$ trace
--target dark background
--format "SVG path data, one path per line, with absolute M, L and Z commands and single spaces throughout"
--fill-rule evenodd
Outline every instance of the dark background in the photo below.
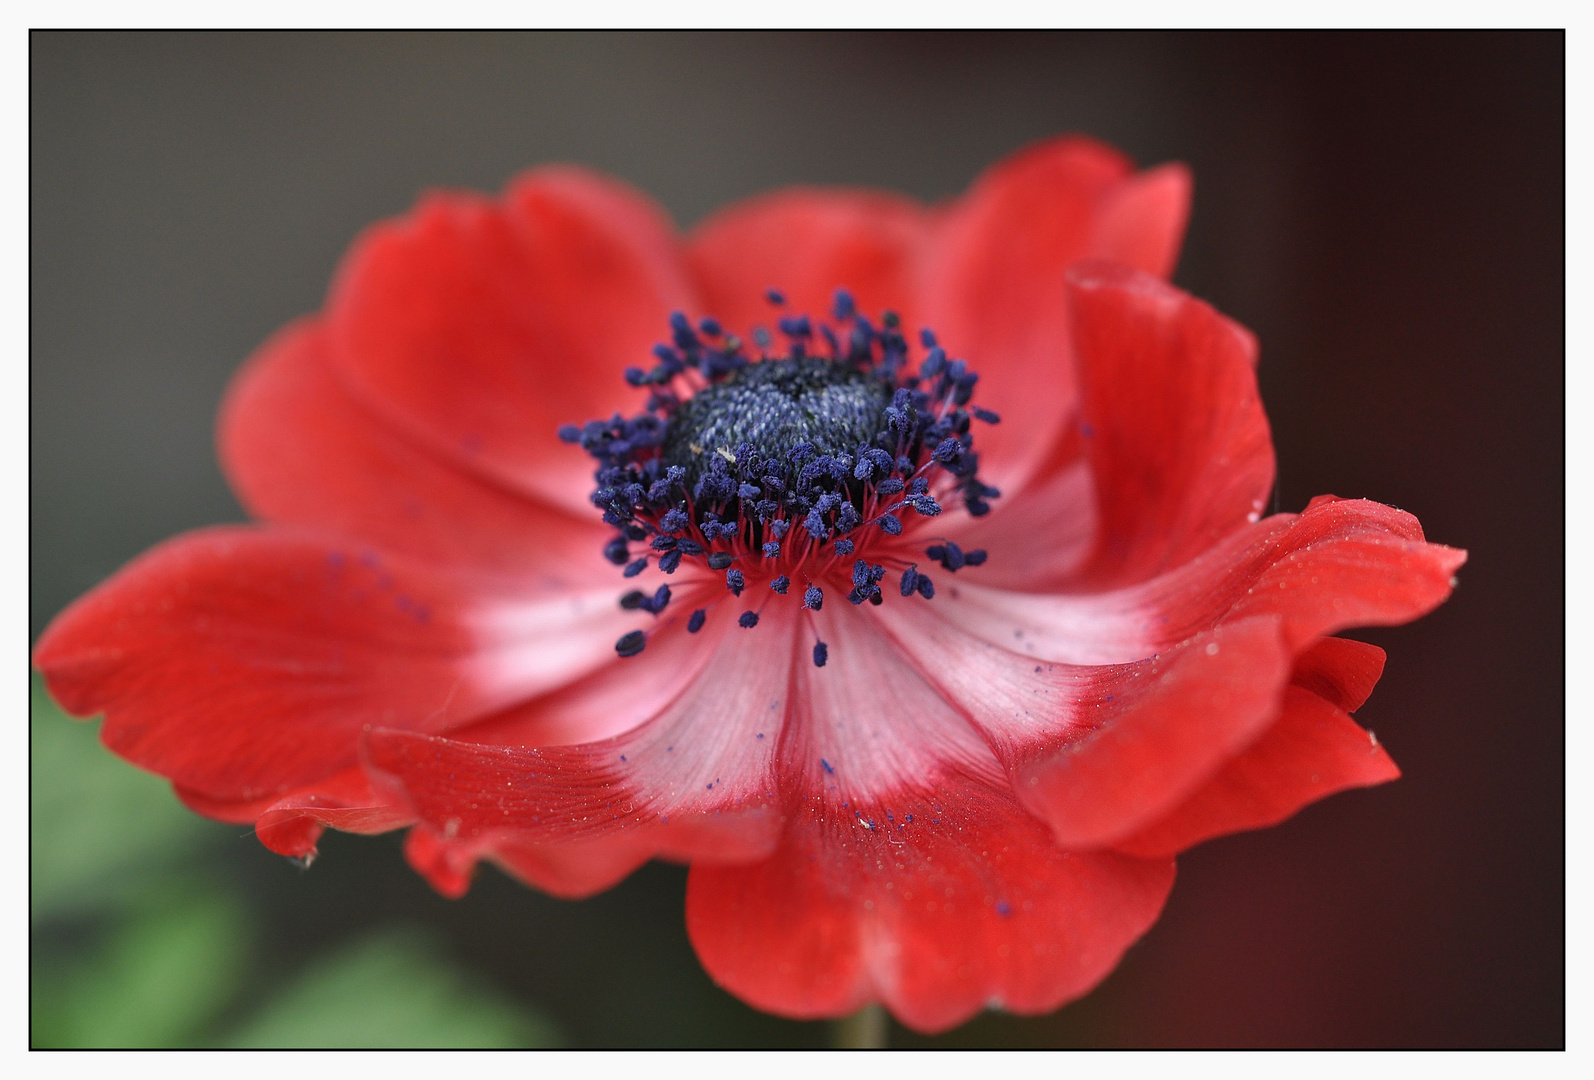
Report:
M 791 182 L 884 186 L 930 200 L 956 195 L 986 165 L 1036 137 L 1077 129 L 1116 144 L 1144 164 L 1183 159 L 1197 177 L 1188 246 L 1174 280 L 1257 331 L 1263 346 L 1261 381 L 1279 454 L 1279 507 L 1297 511 L 1317 492 L 1368 497 L 1414 511 L 1432 538 L 1471 551 L 1454 599 L 1417 625 L 1358 634 L 1390 650 L 1388 673 L 1361 715 L 1406 772 L 1398 783 L 1334 798 L 1271 830 L 1215 841 L 1186 854 L 1166 915 L 1095 994 L 1047 1018 L 983 1017 L 931 1044 L 1554 1046 L 1564 1041 L 1563 353 L 1564 41 L 1562 35 L 591 35 L 121 36 L 34 34 L 31 79 L 31 630 L 148 545 L 185 528 L 242 517 L 213 460 L 212 417 L 230 372 L 276 326 L 317 306 L 341 251 L 365 223 L 404 211 L 428 185 L 497 189 L 521 167 L 564 159 L 610 171 L 654 195 L 684 229 L 723 203 Z M 265 921 L 268 953 L 288 963 L 393 915 L 429 923 L 486 977 L 548 1012 L 578 1045 L 818 1045 L 826 1029 L 759 1016 L 715 989 L 693 960 L 682 923 L 683 870 L 656 864 L 590 902 L 554 902 L 487 870 L 464 902 L 441 901 L 403 865 L 395 840 L 329 835 L 316 868 L 303 875 L 243 836 L 226 853 Z M 926 1042 L 895 1028 L 897 1045 Z

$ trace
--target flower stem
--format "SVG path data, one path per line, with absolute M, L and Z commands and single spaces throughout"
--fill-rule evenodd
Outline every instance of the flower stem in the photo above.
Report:
M 889 1024 L 886 1012 L 879 1003 L 871 1003 L 853 1015 L 836 1021 L 832 1035 L 832 1046 L 837 1049 L 884 1049 L 889 1047 Z

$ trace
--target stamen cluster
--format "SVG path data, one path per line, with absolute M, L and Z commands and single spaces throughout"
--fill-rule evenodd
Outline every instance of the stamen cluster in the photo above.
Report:
M 909 347 L 894 313 L 883 313 L 878 326 L 857 310 L 849 293 L 836 291 L 830 322 L 816 324 L 803 314 L 778 318 L 786 351 L 772 356 L 773 337 L 763 328 L 753 331 L 759 359 L 749 359 L 743 342 L 710 317 L 693 326 L 681 312 L 671 316 L 672 343 L 655 345 L 652 369 L 628 368 L 626 380 L 650 393 L 643 413 L 560 427 L 561 440 L 578 444 L 598 461 L 593 503 L 617 532 L 603 553 L 632 578 L 654 561 L 668 575 L 689 564 L 724 574 L 727 594 L 740 598 L 751 577 L 766 580 L 773 595 L 786 595 L 798 577 L 803 607 L 818 611 L 824 599 L 820 582 L 852 560 L 850 602 L 880 604 L 888 563 L 901 569 L 901 596 L 934 597 L 933 581 L 905 558 L 904 530 L 942 513 L 944 500 L 958 497 L 972 516 L 984 515 L 999 491 L 978 479 L 971 421 L 997 423 L 997 414 L 970 405 L 979 376 L 961 360 L 949 359 L 928 328 L 919 333 L 924 355 L 916 373 L 908 370 Z M 949 571 L 983 563 L 985 554 L 942 541 L 926 553 Z M 667 583 L 650 595 L 637 590 L 622 597 L 621 606 L 660 615 L 671 600 Z M 623 657 L 642 652 L 647 635 L 633 630 L 616 644 Z M 687 622 L 689 632 L 702 628 L 706 611 L 698 609 Z M 748 609 L 738 620 L 746 628 L 757 626 L 759 612 Z M 819 642 L 814 661 L 822 667 L 827 650 Z M 779 308 L 785 299 L 773 291 L 767 297 Z M 814 353 L 816 329 L 825 351 Z

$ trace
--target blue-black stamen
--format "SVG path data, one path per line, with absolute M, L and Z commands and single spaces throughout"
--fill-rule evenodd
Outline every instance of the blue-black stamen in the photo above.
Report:
M 916 590 L 919 576 L 916 567 L 910 566 L 902 572 L 900 587 L 900 594 L 905 598 L 913 595 Z
M 926 549 L 928 557 L 938 562 L 945 568 L 952 572 L 956 572 L 966 566 L 980 566 L 987 560 L 987 553 L 982 549 L 974 549 L 966 553 L 954 542 L 945 540 L 944 544 L 933 545 Z

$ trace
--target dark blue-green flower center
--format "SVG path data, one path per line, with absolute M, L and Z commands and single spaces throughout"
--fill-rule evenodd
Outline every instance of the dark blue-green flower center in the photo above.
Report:
M 685 467 L 688 488 L 695 486 L 716 455 L 732 462 L 739 447 L 750 445 L 760 458 L 781 460 L 792 447 L 807 442 L 818 455 L 842 455 L 871 442 L 881 427 L 881 412 L 890 404 L 894 388 L 886 379 L 841 362 L 815 357 L 767 361 L 743 367 L 723 381 L 709 385 L 684 402 L 668 420 L 661 452 L 664 464 Z

